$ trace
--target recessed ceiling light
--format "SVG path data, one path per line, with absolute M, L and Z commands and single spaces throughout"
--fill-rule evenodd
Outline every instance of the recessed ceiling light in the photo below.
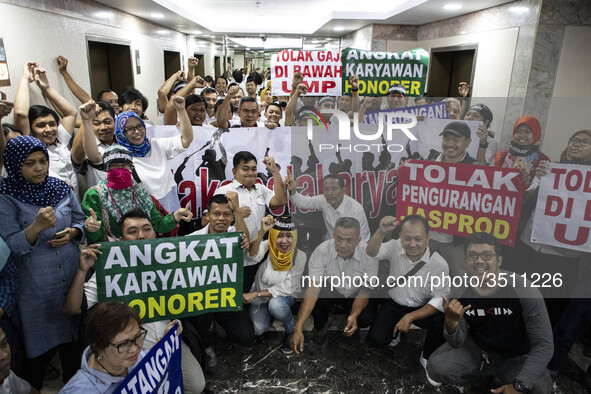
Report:
M 202 33 L 203 32 L 199 30 L 195 30 L 191 33 L 197 35 L 201 35 Z
M 164 14 L 160 13 L 151 13 L 150 16 L 155 19 L 163 19 L 165 17 Z
M 312 44 L 316 44 L 320 43 L 320 41 L 316 40 L 314 40 L 313 39 Z
M 514 13 L 526 13 L 530 11 L 529 7 L 523 6 L 513 6 L 515 7 L 511 7 L 509 10 Z
M 443 6 L 443 9 L 450 10 L 458 10 L 462 8 L 462 5 L 457 3 L 448 3 Z
M 174 26 L 179 27 L 185 27 L 185 25 L 183 24 L 177 24 Z
M 248 51 L 251 49 L 248 47 L 246 48 L 244 49 Z
M 345 28 L 342 26 L 335 26 L 333 30 L 336 31 L 344 31 Z
M 215 38 L 215 36 L 213 35 L 209 35 L 210 38 Z
M 461 36 L 462 35 L 468 33 L 465 31 L 460 31 Z
M 167 34 L 167 30 L 157 30 L 156 33 L 162 35 Z
M 103 19 L 108 19 L 112 17 L 114 15 L 110 12 L 102 11 L 100 12 L 96 12 L 94 15 L 95 17 Z

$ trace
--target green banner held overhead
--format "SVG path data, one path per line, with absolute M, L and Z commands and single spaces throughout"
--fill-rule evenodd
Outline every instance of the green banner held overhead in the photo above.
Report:
M 419 97 L 424 94 L 429 61 L 429 53 L 420 47 L 408 51 L 395 53 L 387 52 L 375 52 L 349 48 L 345 48 L 342 53 L 342 89 L 343 95 L 351 95 L 351 87 L 348 76 L 359 76 L 359 96 L 367 96 L 382 97 L 387 95 L 389 87 L 394 84 L 400 84 L 405 87 L 408 96 Z
M 102 253 L 96 261 L 97 288 L 99 302 L 110 301 L 121 301 L 137 309 L 143 322 L 159 321 L 195 315 L 213 311 L 237 311 L 242 309 L 243 259 L 243 252 L 240 246 L 241 232 L 132 241 L 103 243 L 101 249 Z

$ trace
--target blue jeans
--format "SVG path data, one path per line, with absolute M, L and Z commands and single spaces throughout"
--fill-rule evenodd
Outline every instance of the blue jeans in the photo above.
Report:
M 251 305 L 249 311 L 251 317 L 253 322 L 255 335 L 261 335 L 267 331 L 273 318 L 280 320 L 284 324 L 285 332 L 289 334 L 293 333 L 295 326 L 295 322 L 291 311 L 291 307 L 297 299 L 291 296 L 286 297 L 272 297 L 268 303 L 263 303 L 259 305 Z

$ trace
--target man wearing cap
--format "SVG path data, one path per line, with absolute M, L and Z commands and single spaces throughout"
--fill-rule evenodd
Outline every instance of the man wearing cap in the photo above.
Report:
M 502 258 L 500 241 L 490 233 L 476 232 L 467 237 L 464 244 L 465 261 L 470 277 L 478 280 L 470 280 L 461 297 L 448 303 L 444 297 L 445 323 L 442 332 L 447 342 L 435 351 L 428 360 L 427 369 L 429 376 L 438 381 L 448 384 L 471 384 L 475 390 L 488 389 L 493 393 L 551 393 L 552 383 L 547 367 L 553 353 L 552 330 L 544 301 L 538 289 L 520 280 L 503 282 L 503 278 L 509 278 L 511 273 L 501 270 Z
M 479 164 L 466 150 L 470 144 L 471 140 L 471 132 L 469 127 L 464 121 L 454 121 L 447 124 L 439 135 L 442 136 L 442 153 L 432 150 L 427 160 L 450 163 L 471 164 Z M 448 264 L 451 275 L 461 275 L 466 272 L 465 265 L 463 264 L 462 237 L 442 233 L 433 231 L 431 234 L 431 239 L 429 243 L 429 248 L 440 253 L 444 258 Z
M 394 109 L 405 108 L 408 103 L 407 91 L 402 85 L 398 84 L 394 84 L 388 89 L 387 101 L 387 105 L 386 109 Z
M 314 321 L 314 327 L 318 330 L 322 330 L 328 321 L 329 311 L 334 303 L 340 303 L 350 312 L 347 318 L 346 325 L 343 331 L 346 336 L 351 336 L 360 328 L 368 327 L 372 322 L 376 313 L 376 303 L 369 300 L 372 289 L 372 278 L 377 278 L 378 272 L 378 262 L 375 258 L 368 256 L 365 250 L 365 244 L 361 244 L 360 229 L 359 221 L 350 217 L 342 217 L 337 220 L 333 239 L 324 242 L 316 248 L 309 260 L 307 281 L 301 281 L 308 286 L 298 313 L 295 327 L 290 341 L 292 349 L 298 354 L 304 350 L 304 344 L 303 327 L 311 313 Z
M 464 120 L 480 121 L 484 122 L 478 127 L 477 135 L 480 139 L 478 152 L 476 158 L 478 162 L 488 164 L 492 162 L 494 156 L 497 152 L 498 148 L 498 143 L 494 138 L 494 132 L 488 130 L 493 119 L 493 115 L 489 107 L 483 104 L 475 104 L 470 106 L 464 117 Z

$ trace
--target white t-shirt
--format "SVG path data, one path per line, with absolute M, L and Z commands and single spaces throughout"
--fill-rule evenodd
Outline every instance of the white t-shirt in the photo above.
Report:
M 174 178 L 169 165 L 168 161 L 185 150 L 182 145 L 182 141 L 180 136 L 163 138 L 154 138 L 150 140 L 151 145 L 151 149 L 145 157 L 133 157 L 133 161 L 136 171 L 147 190 L 151 194 L 157 199 L 161 199 L 167 195 L 175 186 Z
M 61 125 L 59 125 L 57 138 L 55 143 L 46 146 L 48 153 L 50 163 L 49 168 L 49 175 L 61 179 L 70 184 L 74 187 L 74 191 L 78 196 L 78 179 L 71 158 L 71 153 L 67 146 L 73 136 Z
M 416 262 L 412 262 L 407 256 L 401 245 L 400 240 L 392 240 L 381 244 L 379 251 L 376 257 L 379 260 L 387 259 L 390 263 L 389 275 L 393 278 L 403 277 L 417 265 L 421 260 L 427 263 L 412 276 L 421 279 L 414 282 L 408 281 L 408 286 L 396 286 L 390 289 L 388 293 L 393 300 L 400 305 L 411 307 L 421 307 L 427 303 L 443 312 L 442 303 L 442 297 L 449 295 L 450 287 L 441 281 L 434 283 L 432 278 L 436 276 L 441 279 L 443 274 L 449 276 L 449 269 L 447 263 L 440 254 L 436 252 L 431 255 L 428 247 L 421 258 Z M 421 282 L 424 286 L 418 286 Z M 401 280 L 400 284 L 404 284 Z
M 87 188 L 91 188 L 93 186 L 97 185 L 102 180 L 107 178 L 107 172 L 95 168 L 89 164 L 86 175 L 87 183 Z M 103 155 L 105 151 L 109 146 L 101 143 L 99 139 L 95 137 L 96 142 L 98 150 L 101 156 Z M 97 164 L 102 164 L 101 162 Z

